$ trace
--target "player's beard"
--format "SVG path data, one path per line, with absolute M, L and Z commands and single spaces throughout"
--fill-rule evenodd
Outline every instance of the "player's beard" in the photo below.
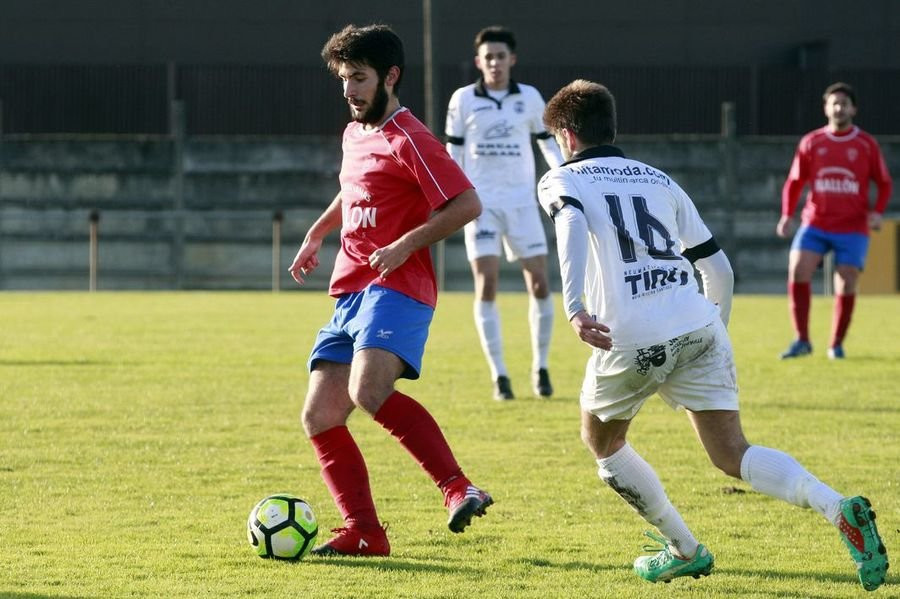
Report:
M 351 110 L 351 115 L 354 121 L 364 124 L 377 125 L 383 120 L 389 100 L 389 96 L 384 86 L 383 79 L 380 78 L 375 94 L 369 107 L 363 113 L 358 113 L 354 116 Z

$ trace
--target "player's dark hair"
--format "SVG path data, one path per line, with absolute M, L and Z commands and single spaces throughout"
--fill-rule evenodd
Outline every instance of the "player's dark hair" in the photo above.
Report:
M 823 94 L 823 103 L 827 101 L 827 99 L 831 94 L 838 93 L 844 93 L 850 100 L 855 107 L 857 104 L 856 95 L 854 89 L 849 84 L 842 82 L 837 82 L 828 86 Z
M 574 133 L 582 143 L 589 145 L 609 144 L 615 140 L 617 126 L 615 100 L 611 92 L 604 85 L 580 79 L 570 83 L 558 91 L 547 103 L 543 117 L 544 124 L 550 132 L 555 133 L 563 129 L 568 129 Z
M 477 33 L 474 42 L 474 48 L 475 54 L 478 54 L 478 50 L 482 43 L 495 42 L 505 43 L 508 47 L 510 52 L 514 52 L 516 48 L 516 42 L 514 34 L 509 30 L 499 25 L 495 25 L 484 28 Z
M 394 95 L 398 94 L 405 65 L 403 44 L 399 37 L 386 25 L 376 24 L 360 27 L 351 24 L 331 36 L 322 49 L 321 55 L 329 70 L 336 76 L 342 64 L 347 63 L 370 66 L 379 75 L 379 80 L 383 81 L 392 66 L 398 66 L 400 73 L 393 87 Z

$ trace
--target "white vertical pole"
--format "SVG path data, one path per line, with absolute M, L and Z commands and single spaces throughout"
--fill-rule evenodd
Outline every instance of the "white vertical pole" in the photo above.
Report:
M 91 211 L 89 218 L 89 226 L 90 230 L 89 241 L 89 291 L 93 292 L 97 290 L 98 260 L 99 255 L 98 250 L 98 235 L 99 211 Z
M 822 266 L 823 272 L 823 295 L 830 296 L 834 294 L 834 256 L 833 252 L 827 252 L 823 258 L 823 262 Z

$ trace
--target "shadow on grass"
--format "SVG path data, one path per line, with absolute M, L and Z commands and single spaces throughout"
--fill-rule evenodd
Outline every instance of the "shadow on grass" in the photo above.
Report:
M 735 568 L 721 567 L 717 564 L 712 574 L 724 574 L 742 577 L 757 577 L 765 579 L 791 579 L 816 582 L 845 583 L 861 587 L 858 577 L 854 573 L 840 574 L 824 574 L 818 571 L 812 572 L 791 572 L 768 569 Z M 890 575 L 884 584 L 892 584 Z
M 317 564 L 356 568 L 365 568 L 384 571 L 405 571 L 484 576 L 484 569 L 476 564 L 475 566 L 449 564 L 445 561 L 439 564 L 430 561 L 392 557 L 384 558 L 363 558 L 347 556 L 328 557 L 307 559 L 302 563 L 309 564 Z M 597 571 L 612 571 L 621 569 L 621 565 L 614 565 L 576 561 L 560 561 L 537 558 L 524 558 L 513 561 L 522 566 L 537 568 L 545 568 L 549 570 L 599 572 Z
M 308 558 L 301 561 L 305 565 L 314 564 L 356 568 L 364 568 L 383 571 L 399 571 L 422 572 L 450 574 L 481 574 L 482 570 L 478 568 L 440 564 L 412 559 L 407 559 L 392 557 L 383 558 L 344 556 L 330 556 L 332 557 Z
M 610 571 L 620 570 L 624 567 L 620 564 L 605 564 L 594 562 L 572 561 L 557 561 L 540 558 L 524 558 L 515 561 L 523 565 L 538 568 L 543 568 L 570 571 L 577 571 L 582 570 L 587 572 Z

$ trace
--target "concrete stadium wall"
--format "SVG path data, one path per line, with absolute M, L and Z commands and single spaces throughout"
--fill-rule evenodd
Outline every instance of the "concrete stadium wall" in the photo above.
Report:
M 261 138 L 64 138 L 0 136 L 0 289 L 88 289 L 91 214 L 97 214 L 98 268 L 95 274 L 97 289 L 294 289 L 286 271 L 308 227 L 335 196 L 340 158 L 339 141 L 335 137 Z M 623 137 L 619 143 L 627 154 L 669 172 L 691 195 L 737 270 L 737 292 L 781 292 L 784 288 L 788 243 L 775 237 L 774 228 L 779 215 L 780 191 L 797 140 L 784 138 L 740 138 L 729 140 L 710 137 Z M 445 243 L 446 288 L 460 290 L 473 288 L 460 233 Z M 335 236 L 327 241 L 320 271 L 310 278 L 309 288 L 325 289 L 337 246 Z M 502 273 L 502 289 L 514 291 L 524 288 L 517 267 L 505 263 Z M 900 173 L 900 140 L 881 140 L 892 173 Z M 550 263 L 554 289 L 559 289 L 558 268 L 552 253 Z M 895 196 L 889 210 L 897 214 L 900 207 Z M 545 220 L 549 240 L 555 238 L 549 220 Z

